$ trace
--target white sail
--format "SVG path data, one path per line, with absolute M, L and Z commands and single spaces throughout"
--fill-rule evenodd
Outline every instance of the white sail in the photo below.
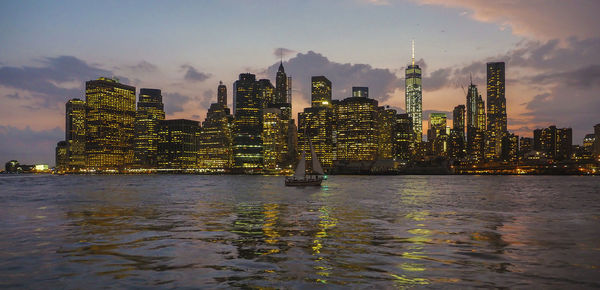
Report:
M 305 169 L 306 165 L 305 156 L 305 151 L 303 151 L 302 154 L 301 158 L 295 170 L 295 172 L 294 176 L 297 178 L 304 178 L 305 176 Z
M 324 171 L 318 158 L 313 147 L 312 143 L 309 138 L 310 149 L 312 164 L 312 169 L 313 173 L 317 174 L 324 175 Z

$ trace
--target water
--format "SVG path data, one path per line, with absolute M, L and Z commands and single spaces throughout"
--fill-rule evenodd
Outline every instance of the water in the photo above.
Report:
M 399 288 L 532 287 L 569 289 L 600 287 L 600 179 L 596 177 L 570 176 L 330 176 L 322 188 L 291 188 L 283 186 L 283 177 L 166 175 L 140 176 L 82 176 L 0 175 L 0 288 L 131 288 L 216 287 L 337 288 Z

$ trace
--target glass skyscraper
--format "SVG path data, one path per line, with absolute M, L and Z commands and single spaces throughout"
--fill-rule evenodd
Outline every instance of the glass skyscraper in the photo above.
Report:
M 157 89 L 142 88 L 140 91 L 136 115 L 135 130 L 135 164 L 140 167 L 145 168 L 156 168 L 158 164 L 157 160 L 158 140 L 159 142 L 158 129 L 159 121 L 165 119 L 164 104 L 163 106 L 161 90 Z
M 486 146 L 486 160 L 496 160 L 500 158 L 501 151 L 502 139 L 507 133 L 507 116 L 506 109 L 505 86 L 505 62 L 491 62 L 487 64 L 487 113 Z
M 66 113 L 65 140 L 67 144 L 66 162 L 64 168 L 68 170 L 78 170 L 85 167 L 85 148 L 86 136 L 85 129 L 86 107 L 85 101 L 77 98 L 69 100 L 66 104 Z
M 415 64 L 414 55 L 414 46 L 413 44 L 412 57 L 412 64 L 407 67 L 405 71 L 405 95 L 406 113 L 412 118 L 413 142 L 422 142 L 422 72 L 419 66 Z

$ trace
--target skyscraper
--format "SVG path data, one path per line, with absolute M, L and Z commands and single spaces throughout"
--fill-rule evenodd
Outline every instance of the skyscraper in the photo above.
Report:
M 572 128 L 558 128 L 553 125 L 549 127 L 541 129 L 535 129 L 534 132 L 533 144 L 534 150 L 543 151 L 551 158 L 555 160 L 567 160 L 571 158 L 572 148 Z
M 596 124 L 594 127 L 594 132 L 595 138 L 593 150 L 594 159 L 599 160 L 600 160 L 600 124 Z
M 136 113 L 135 106 L 135 87 L 119 83 L 118 79 L 102 78 L 86 82 L 86 102 L 87 106 L 86 119 L 86 166 L 91 169 L 106 170 L 113 170 L 125 168 L 133 163 L 134 151 L 134 122 Z
M 413 130 L 413 142 L 421 142 L 422 140 L 422 72 L 419 66 L 415 64 L 414 47 L 414 43 L 413 41 L 412 50 L 412 63 L 405 69 L 405 101 L 407 114 L 412 118 Z
M 263 129 L 262 130 L 263 152 L 263 164 L 265 169 L 274 170 L 284 168 L 288 165 L 288 160 L 289 156 L 288 151 L 288 132 L 287 132 L 289 123 L 284 116 L 281 109 L 277 108 L 267 108 L 262 110 Z
M 454 108 L 453 113 L 453 130 L 459 134 L 464 140 L 465 136 L 465 105 L 459 105 Z
M 211 104 L 201 128 L 198 147 L 199 152 L 198 161 L 198 167 L 202 169 L 227 169 L 231 168 L 233 161 L 232 135 L 233 117 L 229 112 L 229 108 L 224 107 L 223 105 L 217 102 Z
M 477 86 L 471 83 L 466 97 L 466 110 L 467 140 L 466 151 L 470 160 L 474 162 L 480 162 L 484 160 L 485 130 L 486 124 L 485 107 L 485 103 L 482 98 L 477 89 Z
M 66 161 L 64 164 L 64 170 L 78 170 L 85 167 L 85 150 L 86 136 L 85 129 L 86 107 L 85 101 L 76 98 L 69 100 L 66 104 L 66 121 L 65 140 L 67 144 L 66 149 L 66 156 L 65 154 Z
M 334 112 L 336 128 L 336 159 L 343 161 L 359 161 L 376 160 L 378 157 L 379 143 L 379 134 L 378 129 L 379 125 L 379 109 L 377 100 L 372 99 L 360 96 L 354 96 L 334 103 Z
M 412 133 L 412 118 L 407 114 L 397 114 L 396 118 L 396 122 L 394 130 L 394 158 L 402 160 L 408 160 L 411 158 L 410 145 L 413 136 Z
M 198 121 L 183 119 L 175 119 L 173 120 L 163 120 L 159 121 L 159 126 L 158 159 L 158 167 L 164 169 L 191 169 L 196 168 L 197 164 L 198 150 L 197 143 L 200 127 Z
M 352 87 L 352 97 L 363 97 L 367 98 L 369 97 L 368 90 L 369 92 L 368 87 Z
M 311 107 L 330 107 L 332 99 L 332 83 L 324 76 L 312 76 L 311 81 Z
M 221 105 L 226 108 L 227 106 L 227 89 L 225 85 L 220 80 L 219 85 L 217 91 L 217 103 Z
M 140 90 L 138 104 L 136 113 L 135 130 L 135 164 L 140 167 L 145 168 L 156 168 L 158 164 L 157 161 L 157 154 L 159 137 L 158 132 L 159 121 L 165 119 L 164 104 L 163 106 L 161 90 L 157 89 L 142 88 Z
M 234 164 L 236 168 L 243 169 L 256 169 L 261 167 L 263 162 L 262 157 L 262 141 L 261 137 L 262 127 L 262 115 L 261 111 L 268 102 L 266 99 L 272 97 L 273 88 L 265 81 L 258 83 L 254 74 L 245 73 L 239 75 L 239 79 L 234 83 L 235 91 L 235 114 L 233 144 L 234 144 Z
M 491 160 L 496 160 L 500 158 L 501 150 L 502 138 L 508 134 L 507 129 L 507 116 L 506 109 L 505 86 L 505 62 L 491 62 L 487 64 L 487 113 L 486 146 L 486 159 Z

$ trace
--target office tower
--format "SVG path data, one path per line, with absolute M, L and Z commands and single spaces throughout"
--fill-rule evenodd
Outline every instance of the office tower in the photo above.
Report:
M 269 97 L 269 87 L 267 83 L 263 82 L 259 85 L 254 74 L 245 73 L 239 75 L 239 79 L 234 83 L 235 91 L 235 113 L 233 143 L 234 145 L 234 167 L 241 169 L 256 169 L 261 167 L 263 162 L 262 157 L 262 138 L 261 140 L 262 124 L 261 119 L 262 115 L 261 111 L 266 103 L 265 98 Z
M 464 140 L 465 138 L 465 105 L 459 105 L 454 108 L 453 113 L 453 130 L 457 132 Z
M 142 168 L 156 168 L 158 164 L 157 156 L 159 136 L 158 135 L 158 129 L 159 121 L 165 119 L 164 104 L 163 106 L 161 90 L 157 89 L 142 88 L 140 90 L 136 114 L 135 125 L 135 165 Z
M 229 114 L 229 109 L 218 103 L 213 103 L 208 110 L 206 118 L 202 125 L 200 132 L 198 147 L 199 148 L 198 165 L 199 169 L 230 169 L 233 165 L 233 155 L 232 138 L 233 116 Z
M 222 81 L 220 81 L 219 84 L 217 91 L 217 103 L 221 105 L 222 107 L 227 108 L 227 89 L 225 85 L 224 85 Z
M 395 140 L 395 131 L 397 111 L 393 109 L 387 109 L 383 107 L 379 107 L 377 110 L 377 118 L 378 116 L 377 124 L 378 146 L 378 159 L 395 159 L 395 152 L 394 148 Z
M 368 87 L 352 87 L 352 97 L 363 97 L 368 98 L 369 96 L 368 91 Z
M 484 142 L 486 123 L 485 108 L 485 104 L 481 96 L 478 92 L 477 86 L 471 83 L 466 97 L 466 120 L 467 138 L 466 151 L 467 155 L 472 162 L 481 162 L 484 158 Z
M 507 133 L 507 116 L 506 109 L 505 86 L 505 62 L 491 62 L 487 64 L 487 118 L 486 141 L 486 160 L 496 160 L 500 157 L 501 149 L 502 139 Z
M 403 160 L 407 161 L 411 159 L 411 150 L 410 146 L 413 135 L 412 134 L 412 118 L 407 114 L 397 114 L 395 119 L 394 138 L 394 155 L 396 159 Z
M 447 117 L 445 113 L 431 113 L 429 120 L 429 128 L 427 136 L 428 141 L 431 147 L 431 153 L 436 156 L 446 156 L 448 149 L 448 135 L 446 131 Z
M 514 134 L 508 134 L 503 137 L 501 145 L 501 159 L 506 162 L 514 163 L 518 161 L 519 157 L 519 137 Z
M 292 115 L 291 94 L 291 89 L 292 81 L 291 77 L 287 77 L 282 63 L 281 61 L 278 71 L 276 75 L 276 83 L 274 97 L 274 102 L 267 107 L 274 108 L 279 108 L 282 112 L 284 119 L 290 120 Z
M 600 124 L 596 124 L 594 127 L 594 133 L 595 137 L 593 153 L 595 161 L 596 160 L 600 160 Z
M 327 106 L 322 108 L 320 104 L 315 107 L 306 108 L 301 112 L 298 113 L 298 154 L 303 151 L 310 152 L 308 137 L 309 137 L 313 145 L 316 154 L 324 168 L 331 167 L 334 159 L 333 132 L 333 113 L 330 102 Z M 311 164 L 311 154 L 306 155 L 307 164 Z
M 571 158 L 572 148 L 572 128 L 564 128 L 560 129 L 553 125 L 547 128 L 539 129 L 534 130 L 534 145 L 533 143 L 534 150 L 542 151 L 546 153 L 549 158 L 559 161 L 563 160 L 567 160 Z
M 261 104 L 261 109 L 269 107 L 269 105 L 274 104 L 275 104 L 275 88 L 270 81 L 271 80 L 265 79 L 261 79 L 257 81 L 257 87 L 256 91 L 255 91 Z
M 288 161 L 289 156 L 288 139 L 288 128 L 289 122 L 285 118 L 281 109 L 275 108 L 267 108 L 262 110 L 263 127 L 262 131 L 263 149 L 263 164 L 265 169 L 274 170 L 285 168 L 290 165 Z
M 334 110 L 336 133 L 336 160 L 343 161 L 359 161 L 376 160 L 378 157 L 379 142 L 378 129 L 378 102 L 373 99 L 362 97 L 351 97 L 337 102 L 334 106 Z
M 446 132 L 447 117 L 445 113 L 431 113 L 430 116 L 429 125 L 430 129 L 428 131 L 428 140 L 434 140 L 437 136 L 445 134 Z
M 69 146 L 68 142 L 66 141 L 59 141 L 57 144 L 55 151 L 55 167 L 57 171 L 62 172 L 67 171 L 69 166 L 68 150 Z
M 119 83 L 118 79 L 102 78 L 86 82 L 86 102 L 87 106 L 86 117 L 86 166 L 91 169 L 104 170 L 113 170 L 122 169 L 132 164 L 134 155 L 134 122 L 136 113 L 135 106 L 135 87 Z
M 330 107 L 332 99 L 332 83 L 326 77 L 322 76 L 312 76 L 311 81 L 311 107 Z
M 593 159 L 593 155 L 595 139 L 595 135 L 593 134 L 586 134 L 584 138 L 583 139 L 583 154 L 584 159 Z
M 206 118 L 202 125 L 198 142 L 198 168 L 215 170 L 216 169 L 230 169 L 233 165 L 233 146 L 232 142 L 233 126 L 233 117 L 230 112 L 222 100 L 226 100 L 226 87 L 221 82 L 218 89 L 217 103 L 212 103 L 207 112 Z M 218 95 L 223 91 L 225 95 Z
M 158 162 L 158 167 L 162 169 L 192 169 L 196 168 L 198 151 L 197 141 L 200 129 L 199 122 L 185 119 L 176 119 L 172 120 L 159 120 L 159 133 L 158 152 L 157 156 Z
M 412 63 L 405 69 L 405 95 L 406 113 L 412 118 L 413 130 L 413 142 L 422 142 L 422 72 L 420 67 L 415 64 L 414 47 L 414 41 L 412 44 Z
M 533 150 L 533 138 L 527 137 L 521 137 L 519 143 L 519 156 L 522 160 L 524 158 L 525 154 Z
M 86 136 L 85 129 L 86 107 L 85 101 L 76 98 L 69 100 L 66 104 L 66 121 L 65 140 L 67 143 L 66 164 L 63 170 L 76 171 L 85 167 L 85 150 Z

